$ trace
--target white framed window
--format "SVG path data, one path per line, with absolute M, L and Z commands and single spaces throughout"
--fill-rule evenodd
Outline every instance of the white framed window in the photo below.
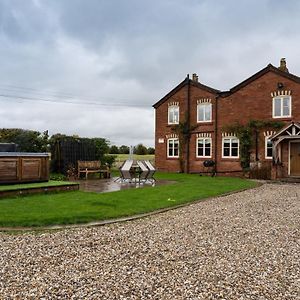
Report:
M 211 149 L 212 147 L 211 138 L 197 138 L 196 143 L 196 157 L 211 158 Z
M 265 137 L 265 159 L 272 159 L 273 155 L 273 144 L 271 140 L 270 141 L 270 137 Z
M 224 137 L 222 140 L 222 157 L 225 158 L 238 158 L 239 156 L 239 139 L 235 137 Z
M 273 98 L 273 118 L 291 117 L 291 96 L 279 96 Z
M 179 122 L 179 106 L 177 105 L 172 105 L 168 107 L 168 124 L 178 124 Z
M 179 156 L 179 139 L 177 138 L 170 138 L 169 140 L 168 138 L 167 149 L 167 157 L 176 158 L 180 157 Z
M 212 121 L 212 104 L 210 103 L 199 103 L 197 106 L 197 122 L 208 122 Z

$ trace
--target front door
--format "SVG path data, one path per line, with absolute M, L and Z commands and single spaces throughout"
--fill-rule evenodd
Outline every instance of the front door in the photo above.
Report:
M 290 145 L 290 175 L 293 176 L 300 176 L 300 142 L 291 142 Z

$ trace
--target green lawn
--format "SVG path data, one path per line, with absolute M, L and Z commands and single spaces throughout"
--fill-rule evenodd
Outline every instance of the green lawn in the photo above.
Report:
M 67 181 L 51 181 L 51 180 L 47 182 L 31 183 L 16 184 L 4 185 L 0 185 L 0 191 L 6 191 L 22 189 L 27 189 L 45 187 L 61 186 L 64 185 L 77 184 Z
M 244 179 L 223 177 L 201 177 L 197 175 L 158 173 L 155 178 L 160 179 L 176 180 L 177 183 L 150 188 L 132 189 L 115 192 L 99 194 L 90 192 L 76 191 L 69 192 L 27 196 L 0 200 L 0 226 L 40 226 L 56 224 L 65 224 L 80 223 L 98 220 L 102 220 L 137 214 L 151 211 L 217 195 L 236 190 L 254 187 L 256 183 Z

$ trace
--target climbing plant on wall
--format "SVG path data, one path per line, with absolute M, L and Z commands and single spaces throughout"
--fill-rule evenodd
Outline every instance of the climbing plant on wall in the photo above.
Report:
M 172 127 L 172 129 L 177 135 L 178 133 L 179 145 L 179 154 L 180 172 L 183 173 L 184 171 L 184 165 L 186 160 L 184 155 L 188 152 L 187 147 L 188 144 L 190 139 L 191 133 L 197 126 L 191 126 L 189 123 L 187 115 L 185 115 L 185 118 L 183 122 L 180 122 Z
M 250 156 L 251 150 L 256 140 L 256 148 L 258 142 L 259 134 L 259 130 L 265 128 L 279 129 L 285 126 L 283 122 L 274 121 L 254 120 L 250 120 L 247 124 L 243 125 L 238 122 L 234 124 L 222 128 L 226 131 L 235 133 L 239 140 L 240 146 L 240 159 L 241 167 L 245 170 L 249 169 L 250 163 Z

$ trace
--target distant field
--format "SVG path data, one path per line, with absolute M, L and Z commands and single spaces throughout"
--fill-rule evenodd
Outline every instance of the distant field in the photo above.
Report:
M 117 154 L 116 163 L 115 162 L 115 167 L 119 167 L 123 162 L 129 158 L 129 154 Z M 135 160 L 149 160 L 153 163 L 154 163 L 155 155 L 135 155 L 134 153 L 133 158 Z

